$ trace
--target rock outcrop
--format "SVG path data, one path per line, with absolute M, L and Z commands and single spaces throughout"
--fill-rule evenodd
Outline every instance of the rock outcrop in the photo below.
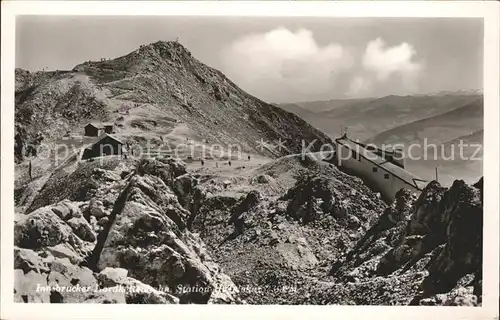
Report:
M 135 172 L 120 179 L 121 166 L 111 170 L 96 168 L 90 171 L 90 175 L 100 182 L 94 195 L 90 200 L 77 202 L 64 200 L 53 205 L 45 206 L 19 217 L 15 225 L 15 265 L 16 273 L 15 286 L 16 302 L 90 302 L 115 303 L 240 303 L 237 287 L 210 256 L 199 236 L 187 230 L 186 222 L 191 214 L 180 204 L 178 195 L 186 195 L 179 191 L 178 181 L 191 178 L 182 178 L 186 169 L 182 162 L 173 159 L 143 160 L 136 165 Z M 109 197 L 109 189 L 118 191 L 115 197 Z
M 482 237 L 483 206 L 482 199 L 482 185 L 469 186 L 462 181 L 457 180 L 449 189 L 441 187 L 436 181 L 429 183 L 416 200 L 408 192 L 403 190 L 398 193 L 392 207 L 388 208 L 378 221 L 343 259 L 336 262 L 330 273 L 343 282 L 354 282 L 363 287 L 363 283 L 376 280 L 388 283 L 399 280 L 401 288 L 397 291 L 393 288 L 384 293 L 387 297 L 387 301 L 400 301 L 406 304 L 439 305 L 477 305 L 481 303 Z M 340 296 L 349 296 L 351 292 L 343 292 Z M 410 283 L 399 279 L 413 279 Z
M 472 187 L 458 180 L 448 189 L 433 181 L 418 195 L 403 189 L 398 192 L 394 201 L 389 207 L 358 179 L 341 172 L 330 164 L 312 159 L 281 159 L 262 167 L 247 178 L 248 183 L 243 191 L 240 178 L 226 188 L 214 188 L 212 180 L 187 172 L 183 162 L 170 158 L 158 158 L 154 160 L 82 163 L 71 173 L 57 173 L 49 179 L 38 197 L 50 193 L 50 199 L 35 198 L 31 207 L 35 209 L 18 216 L 15 226 L 15 301 L 34 302 L 164 303 L 234 303 L 434 305 L 480 305 L 482 301 L 482 181 Z M 257 182 L 255 177 L 265 174 L 272 178 L 281 188 Z M 82 186 L 67 180 L 77 177 L 84 186 L 91 185 L 91 190 L 82 191 Z M 81 288 L 72 292 L 62 288 Z
M 309 285 L 328 271 L 328 262 L 340 257 L 351 249 L 387 206 L 359 180 L 343 173 L 331 164 L 306 157 L 293 156 L 278 159 L 261 167 L 248 179 L 250 187 L 242 196 L 234 192 L 240 188 L 237 184 L 223 190 L 218 194 L 215 190 L 203 202 L 193 224 L 193 231 L 198 231 L 209 250 L 239 288 L 248 303 L 295 303 L 298 295 L 297 291 L 303 282 Z M 265 174 L 277 182 L 277 187 L 268 183 L 258 183 L 257 178 Z M 212 190 L 210 181 L 199 186 Z
M 371 193 L 361 191 L 351 185 L 346 184 L 337 179 L 333 179 L 327 175 L 321 175 L 307 176 L 299 180 L 295 187 L 291 188 L 283 198 L 283 200 L 290 200 L 287 209 L 287 214 L 303 223 L 307 223 L 318 218 L 321 215 L 330 215 L 353 228 L 361 227 L 361 223 L 359 219 L 365 220 L 370 219 L 374 216 L 370 211 L 377 211 L 384 207 L 379 199 Z

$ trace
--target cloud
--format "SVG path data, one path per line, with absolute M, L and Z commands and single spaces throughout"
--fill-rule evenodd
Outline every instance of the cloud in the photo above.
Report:
M 415 85 L 415 83 L 422 69 L 422 63 L 413 61 L 416 52 L 412 45 L 404 42 L 399 45 L 390 47 L 386 47 L 386 43 L 380 38 L 369 42 L 362 59 L 362 64 L 365 69 L 374 73 L 377 80 L 381 82 L 387 81 L 392 75 L 399 75 L 408 89 Z
M 228 47 L 223 50 L 222 56 L 225 73 L 244 89 L 264 100 L 282 102 L 312 99 L 316 100 L 322 96 L 328 96 L 336 82 L 339 74 L 353 66 L 353 59 L 347 49 L 336 43 L 332 43 L 322 46 L 316 42 L 311 31 L 304 29 L 300 29 L 294 32 L 282 27 L 264 33 L 247 35 L 237 39 Z
M 359 97 L 380 96 L 392 94 L 411 94 L 417 92 L 420 78 L 424 65 L 423 61 L 415 61 L 416 51 L 412 45 L 406 42 L 391 47 L 387 46 L 383 39 L 378 38 L 367 43 L 365 50 L 359 54 L 359 64 L 354 67 L 353 73 L 349 80 L 349 85 L 346 91 L 346 96 L 354 98 Z
M 301 29 L 294 31 L 281 27 L 262 33 L 250 34 L 238 38 L 222 51 L 223 71 L 242 88 L 248 92 L 264 100 L 272 102 L 289 102 L 323 100 L 342 97 L 360 97 L 379 96 L 391 94 L 409 94 L 417 92 L 424 64 L 422 60 L 416 60 L 417 52 L 410 43 L 405 42 L 389 47 L 381 37 L 368 42 L 364 46 L 347 48 L 339 43 L 328 43 L 322 46 L 316 41 L 311 30 Z
M 372 92 L 373 86 L 372 80 L 366 77 L 360 76 L 354 76 L 350 81 L 348 90 L 346 94 L 348 96 L 356 97 L 363 96 L 364 96 Z

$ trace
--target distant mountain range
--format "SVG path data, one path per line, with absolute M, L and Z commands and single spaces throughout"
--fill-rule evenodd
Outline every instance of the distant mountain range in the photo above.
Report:
M 480 131 L 483 127 L 483 102 L 482 98 L 478 98 L 465 105 L 443 113 L 401 125 L 383 132 L 368 140 L 376 144 L 393 143 L 401 143 L 408 144 L 421 142 L 425 138 L 430 143 L 442 144 L 457 138 L 470 135 L 477 131 Z
M 290 104 L 281 104 L 280 107 L 298 115 L 333 138 L 339 136 L 342 128 L 346 128 L 351 138 L 381 146 L 395 144 L 404 144 L 406 151 L 412 143 L 424 147 L 424 143 L 444 146 L 448 155 L 453 144 L 457 154 L 459 143 L 482 145 L 483 137 L 483 96 L 477 91 L 466 91 L 450 92 L 444 91 L 433 94 L 408 96 L 399 96 L 393 95 L 380 98 L 305 102 Z M 451 183 L 455 178 L 463 178 L 472 182 L 482 175 L 482 161 L 460 159 L 456 156 L 453 161 L 443 159 L 440 149 L 438 155 L 432 159 L 420 160 L 407 160 L 407 168 L 423 178 L 431 180 L 435 178 L 435 166 L 440 168 L 440 182 L 447 184 Z M 468 147 L 463 152 L 471 157 L 475 152 L 474 147 Z M 412 153 L 419 157 L 423 154 L 423 148 L 414 148 Z M 482 151 L 475 156 L 482 156 Z
M 342 99 L 325 101 L 305 102 L 290 104 L 281 104 L 280 107 L 296 114 L 327 134 L 333 137 L 340 135 L 342 127 L 347 127 L 352 137 L 362 140 L 367 140 L 386 131 L 412 122 L 439 115 L 468 105 L 472 103 L 482 104 L 482 95 L 476 94 L 466 94 L 459 92 L 444 94 L 409 96 L 400 96 L 392 95 L 380 98 L 354 99 L 350 100 Z
M 455 95 L 483 95 L 483 94 L 482 90 L 476 89 L 463 89 L 454 91 L 446 90 L 445 90 L 423 94 L 418 94 L 414 96 L 436 96 Z

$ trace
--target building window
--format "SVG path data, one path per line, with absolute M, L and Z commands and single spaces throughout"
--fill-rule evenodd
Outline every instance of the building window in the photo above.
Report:
M 377 167 L 373 167 L 372 170 L 374 173 L 378 172 L 378 168 Z
M 389 179 L 389 174 L 387 173 L 384 174 L 384 179 Z

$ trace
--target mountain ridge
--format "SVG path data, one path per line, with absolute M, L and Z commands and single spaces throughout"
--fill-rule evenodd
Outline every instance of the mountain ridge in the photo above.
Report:
M 258 99 L 242 90 L 219 71 L 203 64 L 178 42 L 159 41 L 140 48 L 124 56 L 109 60 L 89 61 L 76 65 L 71 71 L 31 72 L 16 69 L 16 125 L 20 140 L 32 142 L 39 133 L 47 139 L 55 139 L 69 131 L 74 133 L 74 127 L 90 120 L 116 121 L 124 113 L 153 113 L 174 118 L 184 123 L 199 136 L 217 143 L 238 144 L 242 150 L 273 157 L 285 154 L 284 150 L 272 151 L 258 148 L 258 140 L 263 139 L 269 141 L 283 140 L 290 152 L 300 152 L 302 139 L 315 142 L 312 149 L 331 141 L 328 137 L 295 115 Z
M 390 136 L 396 136 L 403 140 L 403 135 L 409 135 L 412 130 L 424 130 L 434 126 L 444 128 L 446 123 L 451 128 L 456 128 L 465 131 L 474 132 L 482 129 L 483 109 L 483 103 L 482 99 L 478 99 L 468 104 L 449 111 L 425 118 L 396 127 L 386 131 L 376 136 L 369 140 L 370 142 L 379 143 L 390 143 L 388 140 Z M 445 143 L 453 138 L 449 139 L 443 139 L 439 142 Z M 465 136 L 468 132 L 465 132 L 456 136 L 458 137 Z M 404 141 L 399 140 L 392 143 L 400 143 Z M 470 128 L 465 125 L 470 123 Z
M 332 137 L 337 136 L 340 132 L 341 127 L 348 127 L 352 135 L 361 140 L 369 139 L 380 133 L 401 125 L 450 111 L 482 98 L 482 95 L 457 92 L 455 94 L 435 95 L 425 95 L 403 96 L 391 95 L 380 98 L 362 99 L 321 101 L 317 102 L 290 104 L 284 104 L 279 106 L 302 117 L 316 127 Z

